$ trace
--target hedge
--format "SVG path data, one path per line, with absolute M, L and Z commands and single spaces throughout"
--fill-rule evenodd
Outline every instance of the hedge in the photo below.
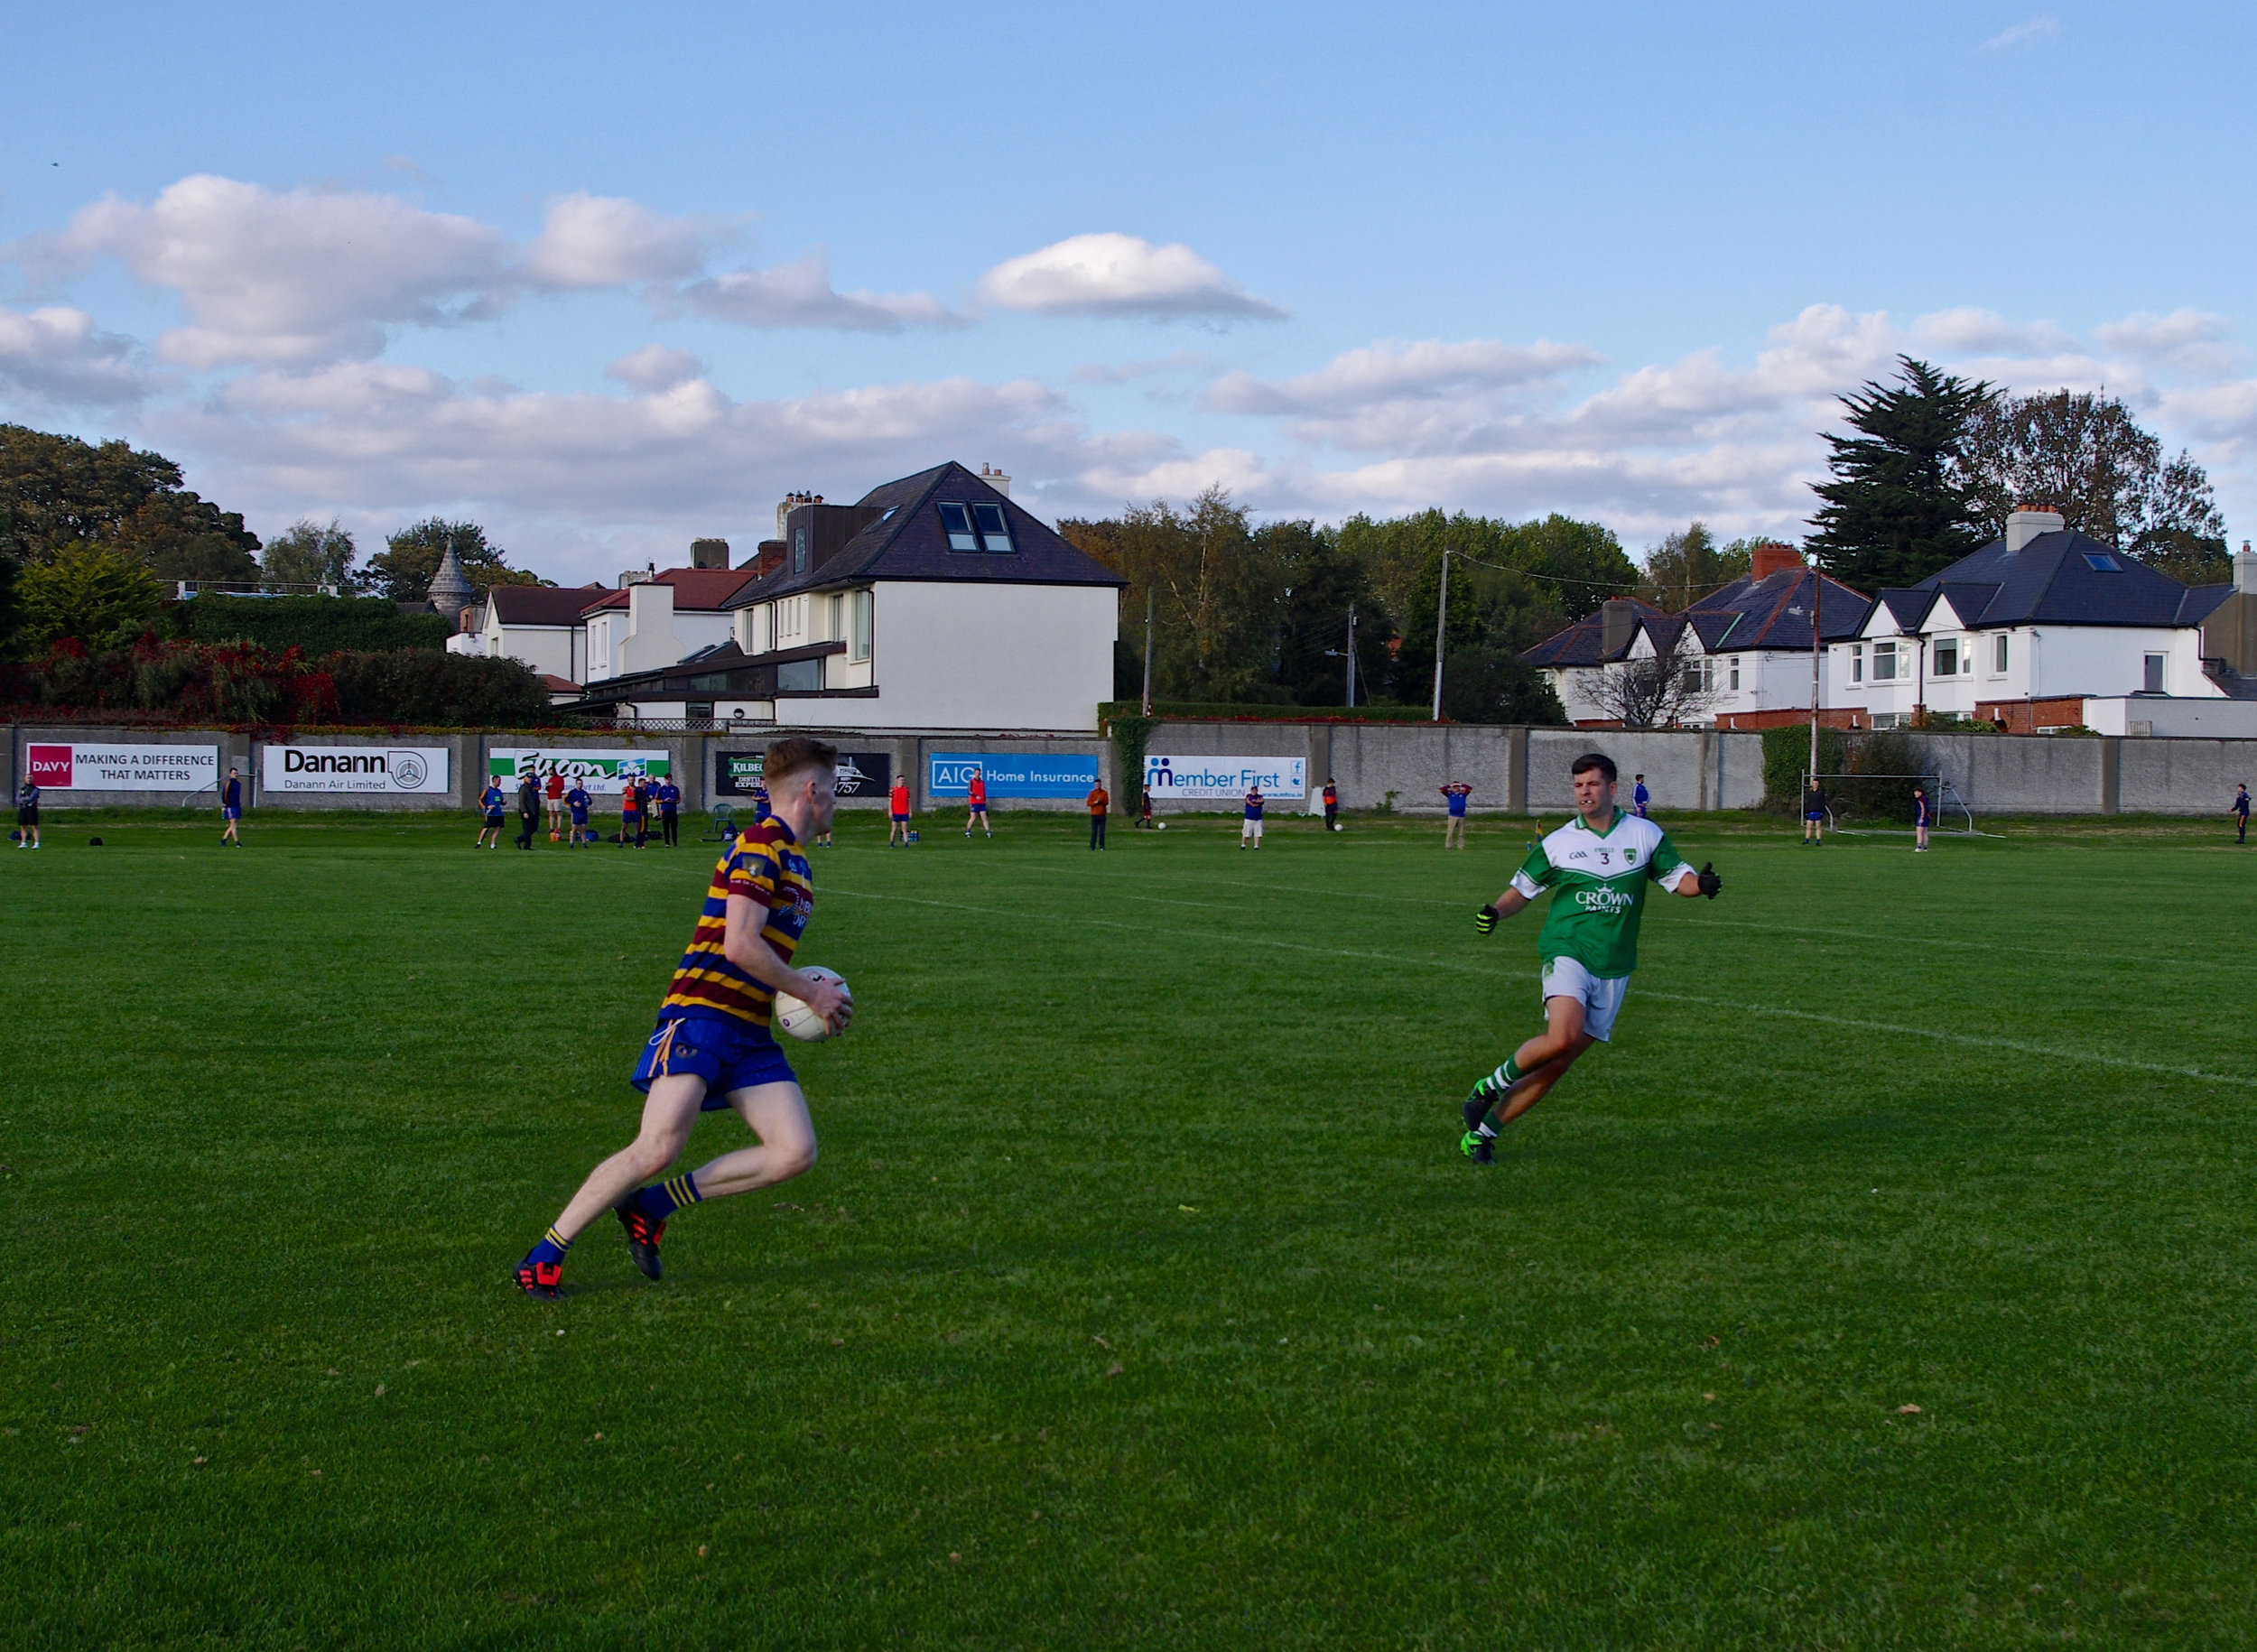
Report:
M 277 652 L 295 645 L 313 658 L 341 651 L 380 653 L 400 650 L 442 650 L 455 626 L 441 615 L 404 613 L 389 599 L 303 596 L 254 598 L 209 593 L 172 604 L 172 624 L 182 638 L 206 644 L 246 640 Z

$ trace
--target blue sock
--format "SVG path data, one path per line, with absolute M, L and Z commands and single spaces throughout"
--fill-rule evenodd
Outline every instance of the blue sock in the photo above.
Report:
M 663 1220 L 681 1207 L 701 1201 L 702 1196 L 696 1188 L 693 1173 L 686 1173 L 643 1188 L 633 1197 L 634 1207 L 648 1220 Z
M 571 1248 L 572 1241 L 561 1237 L 553 1226 L 527 1256 L 526 1260 L 530 1264 L 561 1263 Z

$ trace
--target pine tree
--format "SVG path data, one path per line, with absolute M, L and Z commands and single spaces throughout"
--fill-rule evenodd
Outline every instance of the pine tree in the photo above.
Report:
M 1899 356 L 1900 384 L 1886 386 L 1869 381 L 1859 393 L 1841 398 L 1857 436 L 1828 436 L 1834 480 L 1813 487 L 1825 502 L 1811 518 L 1819 531 L 1807 542 L 1827 574 L 1868 594 L 1916 583 L 1964 556 L 1986 541 L 1974 503 L 1955 476 L 1971 422 L 1994 394 L 1992 386 L 1944 375 L 1925 362 Z

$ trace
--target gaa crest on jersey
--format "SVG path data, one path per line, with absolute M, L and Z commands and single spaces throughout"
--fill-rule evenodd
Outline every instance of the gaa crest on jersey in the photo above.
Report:
M 1624 854 L 1626 865 L 1635 865 L 1638 856 L 1638 851 L 1635 848 L 1625 849 Z

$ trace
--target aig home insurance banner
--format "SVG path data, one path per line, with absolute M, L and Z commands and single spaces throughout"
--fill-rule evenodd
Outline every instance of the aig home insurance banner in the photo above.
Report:
M 317 747 L 266 745 L 264 748 L 263 785 L 269 793 L 320 793 L 443 794 L 450 789 L 450 750 L 445 747 L 383 748 L 369 747 Z
M 25 777 L 45 789 L 90 791 L 193 792 L 215 788 L 220 777 L 219 755 L 217 747 L 128 744 L 30 744 L 26 746 Z
M 841 751 L 837 761 L 835 793 L 840 797 L 883 796 L 891 787 L 892 758 L 889 753 Z M 749 796 L 765 772 L 765 751 L 723 750 L 716 754 L 715 789 L 718 795 Z
M 488 772 L 492 779 L 513 783 L 526 773 L 543 783 L 551 774 L 561 775 L 569 783 L 576 780 L 593 795 L 618 795 L 627 778 L 638 776 L 655 781 L 671 776 L 671 756 L 667 751 L 571 747 L 567 748 L 502 748 L 488 752 Z
M 1305 757 L 1166 756 L 1147 755 L 1144 784 L 1156 800 L 1238 800 L 1256 785 L 1271 800 L 1300 800 L 1305 795 Z
M 933 797 L 961 798 L 968 794 L 969 782 L 975 771 L 982 774 L 991 800 L 1083 798 L 1099 781 L 1100 763 L 1095 755 L 1011 753 L 938 753 L 929 755 L 929 792 Z

